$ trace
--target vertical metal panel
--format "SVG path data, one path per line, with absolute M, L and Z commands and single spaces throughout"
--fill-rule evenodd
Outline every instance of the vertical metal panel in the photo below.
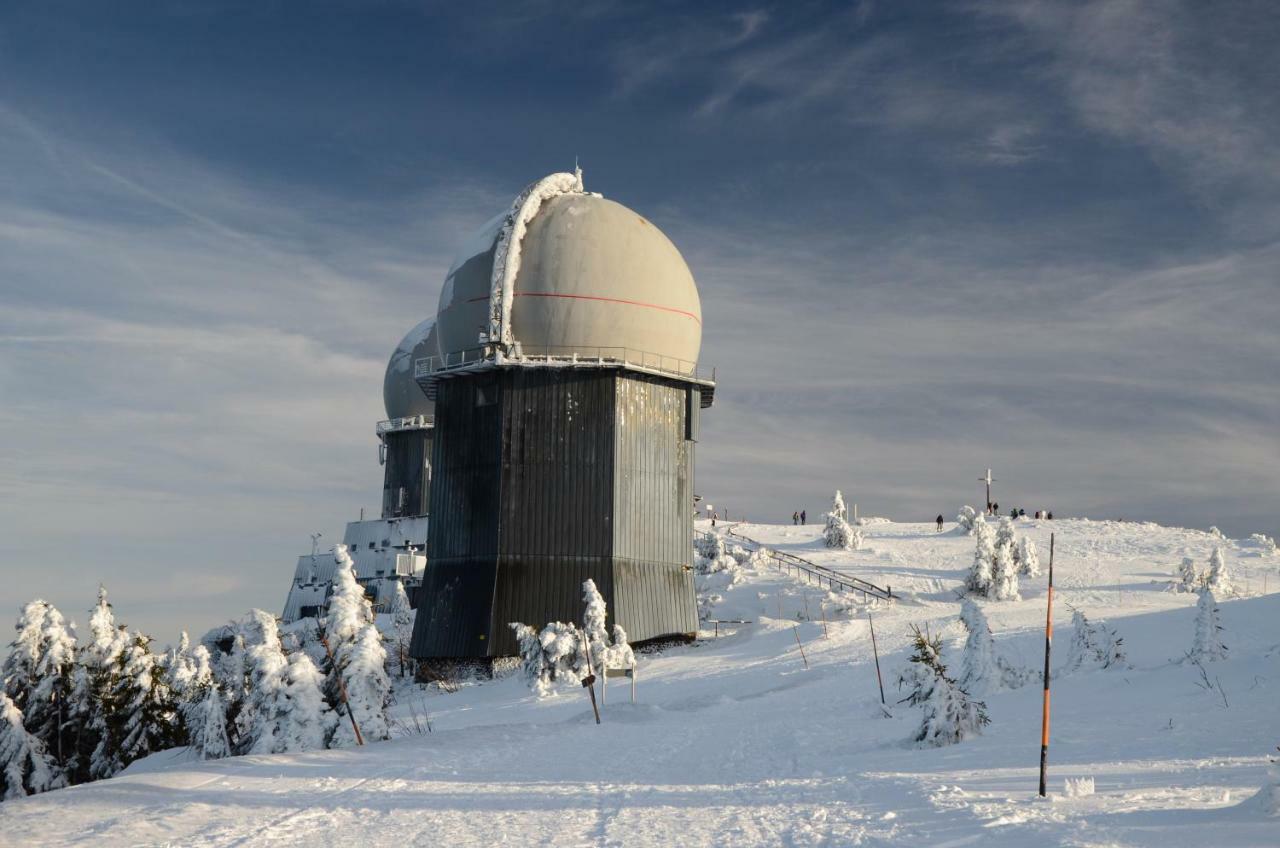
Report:
M 423 515 L 428 513 L 430 476 L 428 472 L 433 431 L 429 428 L 389 432 L 384 435 L 386 449 L 382 518 Z
M 477 406 L 477 389 L 494 388 L 494 375 L 488 374 L 442 382 L 438 387 L 436 425 L 433 441 L 431 495 L 432 514 L 427 547 L 428 563 L 417 599 L 417 612 L 411 650 L 414 657 L 467 657 L 487 655 L 498 542 L 498 507 L 500 487 L 500 446 L 501 402 Z

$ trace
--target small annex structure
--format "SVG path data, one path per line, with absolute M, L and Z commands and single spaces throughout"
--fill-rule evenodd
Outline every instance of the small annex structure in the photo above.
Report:
M 402 589 L 411 601 L 415 598 L 426 564 L 434 408 L 414 379 L 413 361 L 438 352 L 434 317 L 415 325 L 394 349 L 385 372 L 383 390 L 386 419 L 377 423 L 378 457 L 383 469 L 383 498 L 380 518 L 348 522 L 342 540 L 352 560 L 355 576 L 377 611 L 391 611 Z M 281 620 L 286 623 L 320 616 L 328 604 L 338 559 L 332 544 L 299 557 Z
M 421 660 L 482 659 L 518 653 L 509 623 L 576 619 L 583 580 L 594 580 L 614 620 L 636 641 L 695 634 L 698 624 L 691 560 L 694 455 L 700 412 L 713 402 L 715 380 L 698 368 L 702 315 L 696 284 L 680 252 L 658 228 L 634 211 L 583 189 L 581 171 L 551 175 L 531 185 L 465 243 L 443 282 L 436 322 L 440 349 L 416 358 L 414 379 L 435 406 L 429 499 L 432 523 L 410 654 Z

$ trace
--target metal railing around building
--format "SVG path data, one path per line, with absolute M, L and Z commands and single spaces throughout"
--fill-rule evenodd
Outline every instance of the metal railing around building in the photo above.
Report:
M 707 384 L 714 384 L 716 376 L 715 367 L 699 367 L 697 361 L 691 361 L 652 352 L 617 346 L 520 346 L 518 354 L 504 355 L 504 361 L 513 364 L 525 363 L 543 365 L 624 367 L 666 375 Z M 450 372 L 495 364 L 495 350 L 493 346 L 481 346 L 415 360 L 415 381 L 444 375 Z
M 794 576 L 804 575 L 809 583 L 823 586 L 824 580 L 828 588 L 835 590 L 862 593 L 864 601 L 870 597 L 892 601 L 894 597 L 889 586 L 882 587 L 860 578 L 845 574 L 788 553 L 776 551 L 757 541 L 735 531 L 734 527 L 726 527 L 727 534 L 736 539 L 764 552 L 779 568 Z M 695 537 L 708 538 L 714 534 L 695 530 Z

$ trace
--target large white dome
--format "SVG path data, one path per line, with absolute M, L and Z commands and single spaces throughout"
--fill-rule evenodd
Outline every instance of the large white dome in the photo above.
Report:
M 658 228 L 634 211 L 597 195 L 567 192 L 546 200 L 527 224 L 514 283 L 510 317 L 511 334 L 526 355 L 542 355 L 620 358 L 623 348 L 634 361 L 642 353 L 665 370 L 693 372 L 701 344 L 701 310 L 696 284 L 680 252 Z M 448 273 L 439 303 L 438 326 L 441 353 L 446 355 L 476 348 L 489 323 L 495 249 L 506 215 L 498 215 L 469 239 Z
M 428 399 L 414 378 L 414 360 L 438 355 L 439 350 L 436 333 L 436 322 L 434 318 L 429 318 L 416 325 L 398 344 L 388 363 L 384 378 L 384 404 L 388 420 L 418 416 L 434 416 L 434 403 Z

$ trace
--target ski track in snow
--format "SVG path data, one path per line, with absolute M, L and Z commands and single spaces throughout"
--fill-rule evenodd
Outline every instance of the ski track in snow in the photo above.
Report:
M 868 524 L 863 550 L 837 553 L 821 547 L 821 527 L 744 525 L 740 530 L 760 542 L 882 585 L 891 584 L 899 602 L 872 604 L 891 719 L 881 716 L 865 607 L 859 595 L 837 596 L 769 566 L 749 566 L 712 614 L 752 620 L 690 645 L 640 655 L 639 704 L 628 704 L 626 686 L 613 687 L 599 728 L 580 689 L 538 701 L 515 677 L 466 684 L 454 695 L 401 686 L 396 711 L 407 713 L 416 700 L 430 710 L 435 732 L 355 749 L 192 763 L 165 751 L 138 763 L 114 779 L 0 804 L 0 846 L 64 845 L 307 846 L 525 845 L 584 846 L 728 845 L 860 846 L 1280 846 L 1280 821 L 1242 803 L 1263 784 L 1268 752 L 1280 739 L 1280 559 L 1198 531 L 1137 524 L 1063 520 L 1018 522 L 1018 532 L 1033 537 L 1047 570 L 1049 532 L 1056 531 L 1055 669 L 1064 660 L 1071 633 L 1069 604 L 1119 630 L 1132 667 L 1055 677 L 1049 800 L 1036 798 L 1041 689 L 1037 683 L 985 697 L 993 720 L 983 736 L 940 750 L 909 746 L 920 710 L 897 704 L 896 674 L 906 661 L 910 625 L 926 625 L 945 640 L 944 661 L 958 665 L 965 632 L 957 619 L 959 590 L 973 553 L 973 538 L 925 524 Z M 1208 668 L 1228 696 L 1203 688 L 1195 667 L 1177 662 L 1192 642 L 1195 596 L 1168 590 L 1183 555 L 1204 564 L 1215 544 L 1223 546 L 1242 596 L 1220 602 L 1230 658 Z M 1042 665 L 1045 579 L 1022 579 L 1020 602 L 983 603 L 1000 651 L 1014 663 L 1037 670 Z M 1068 798 L 1062 790 L 1064 778 L 1093 777 L 1095 794 Z M 803 640 L 807 671 L 794 640 Z

